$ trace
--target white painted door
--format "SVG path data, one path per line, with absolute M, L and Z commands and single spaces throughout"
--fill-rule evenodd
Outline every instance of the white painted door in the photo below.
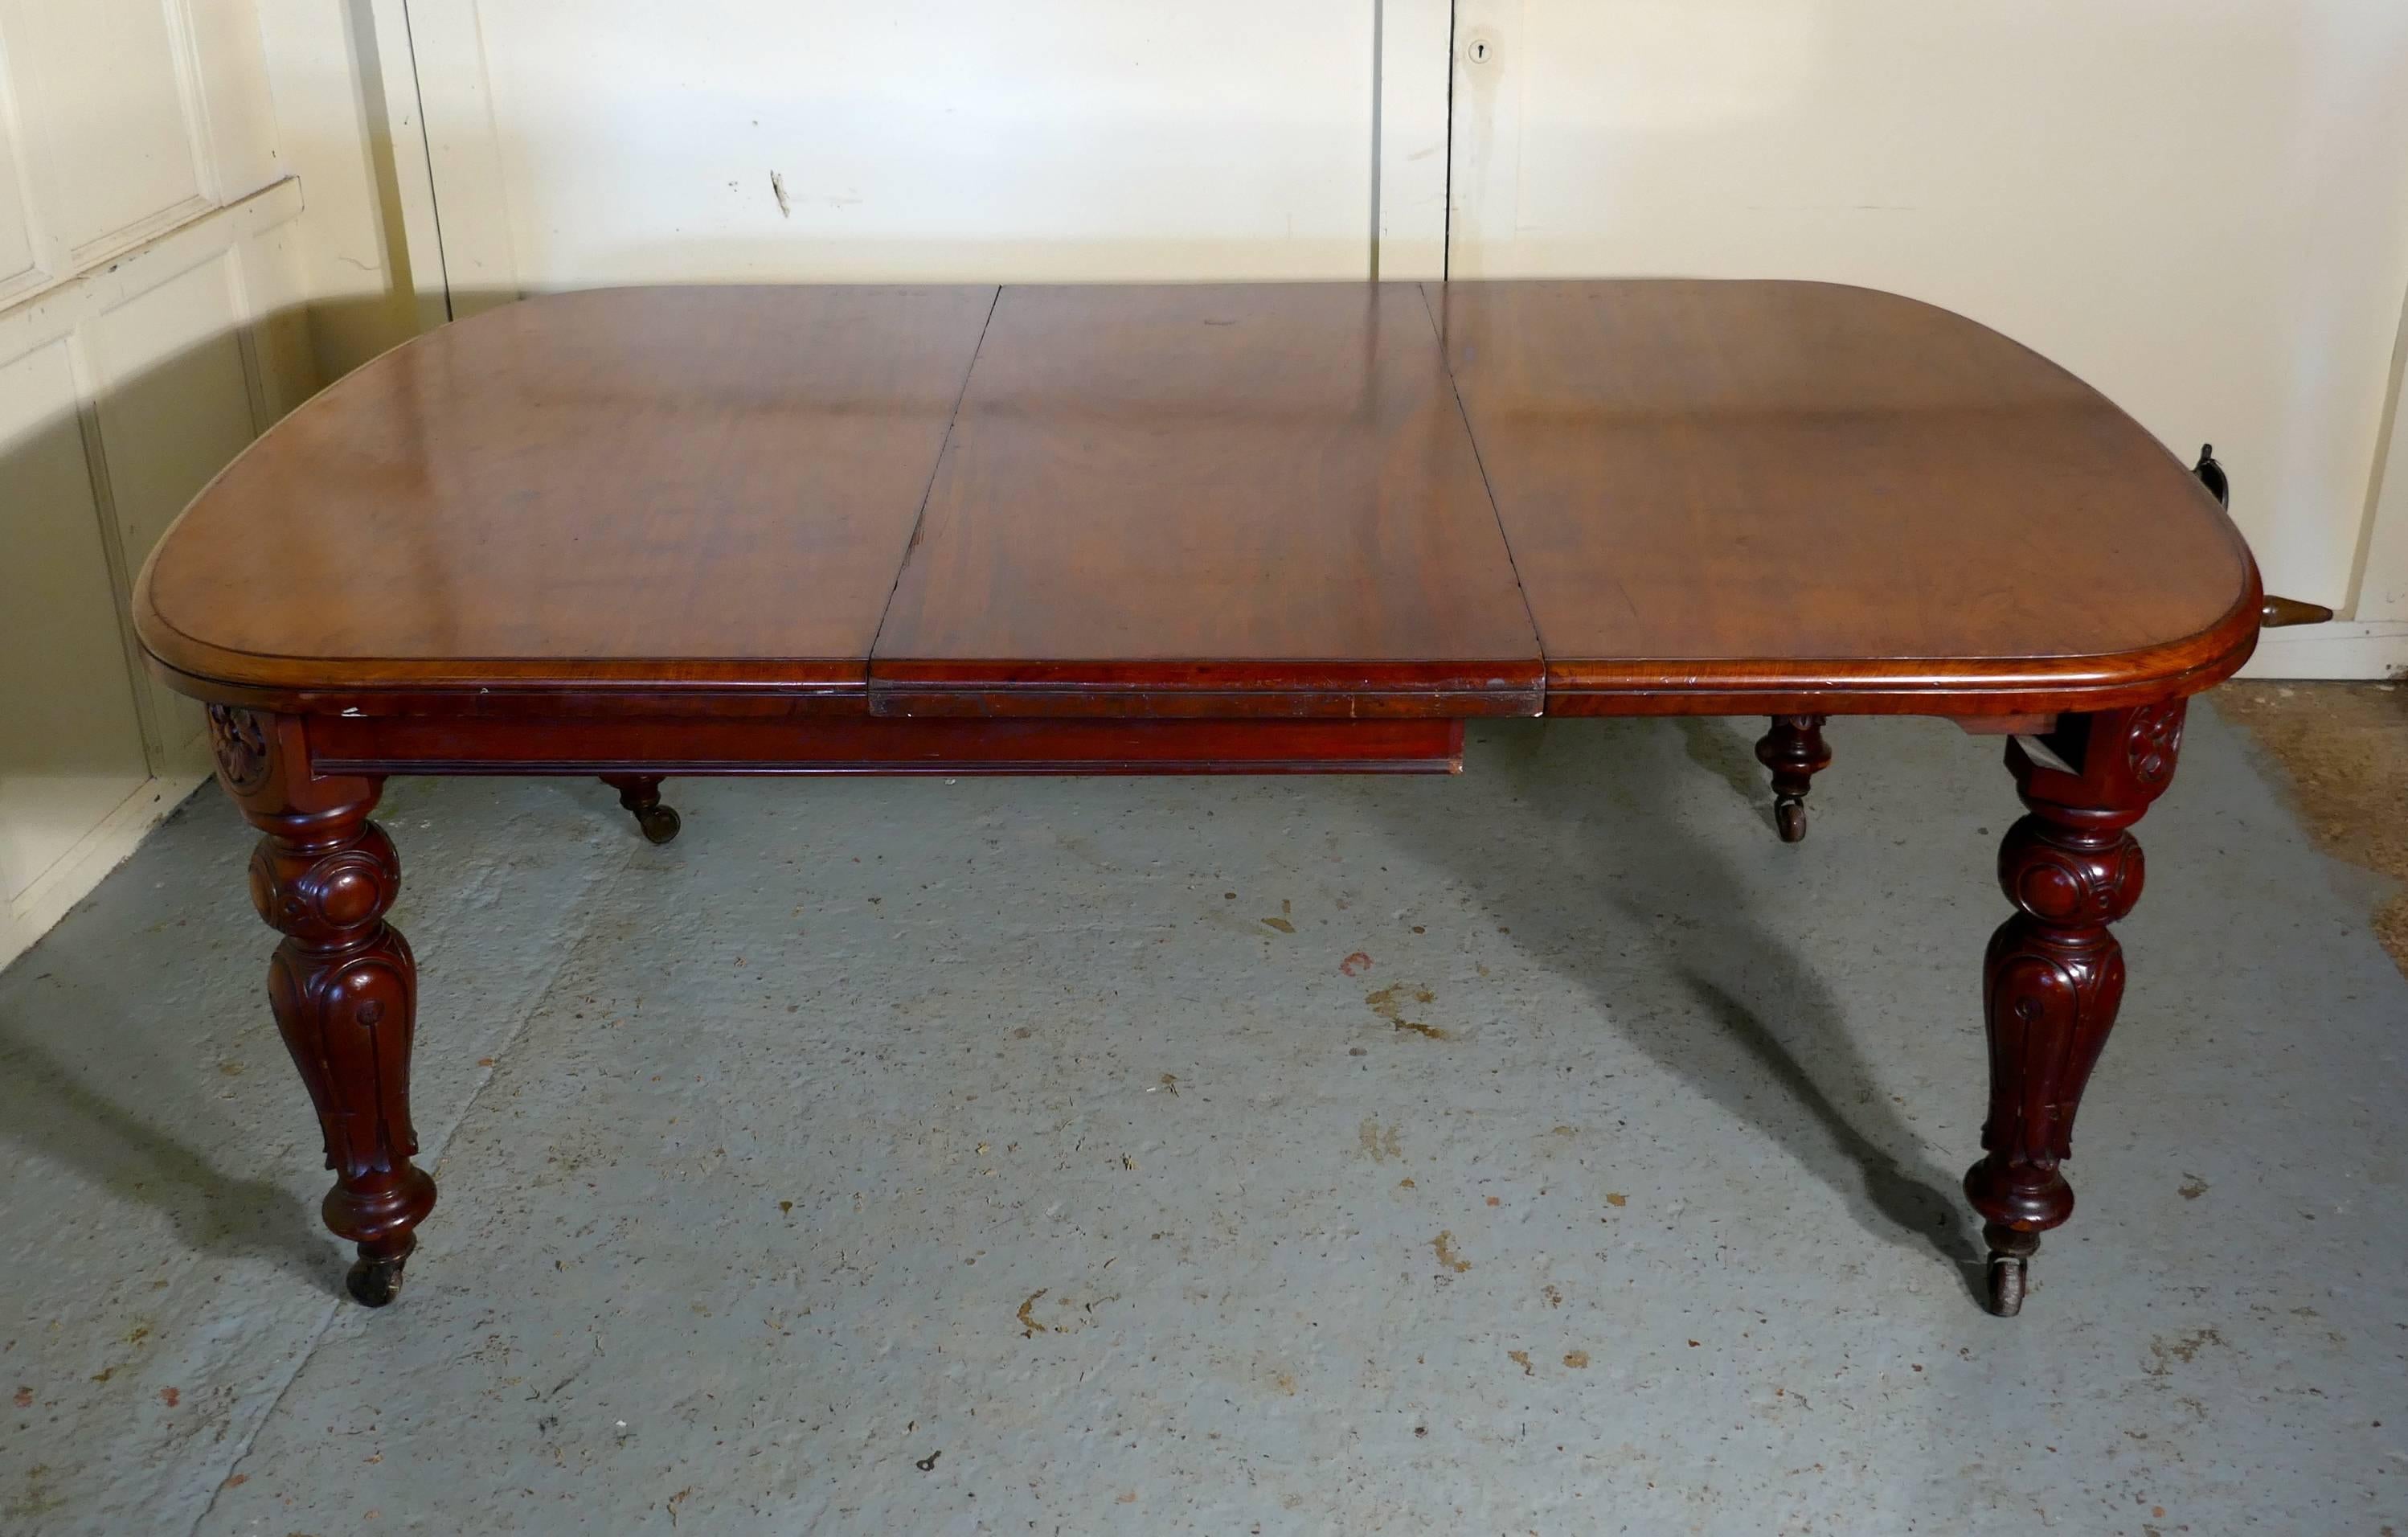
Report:
M 2235 512 L 2275 591 L 2344 605 L 2358 550 L 2408 260 L 2408 11 L 2396 0 L 2028 0 L 1942 5 L 1908 0 L 1459 0 L 1455 66 L 1451 264 L 1454 276 L 1667 274 L 1815 278 L 1892 289 L 1958 309 L 2039 349 L 2097 384 L 2186 458 L 2212 438 L 2236 482 Z
M 2396 624 L 2408 630 L 2408 407 L 2401 402 L 2401 366 L 2408 362 L 2408 306 L 2403 306 L 2389 389 L 2389 417 L 2378 476 L 2371 500 L 2368 549 L 2353 614 L 2359 621 Z M 2408 648 L 2400 659 L 2408 664 Z
M 158 686 L 139 668 L 126 611 L 132 580 L 155 539 L 194 492 L 312 384 L 289 239 L 300 191 L 280 176 L 260 38 L 248 0 L 0 0 L 0 965 L 35 938 L 198 780 L 208 763 L 197 707 Z
M 2400 396 L 2401 367 L 2408 359 L 2408 309 L 2403 309 L 2389 384 L 2389 416 L 2368 499 L 2365 535 L 2352 596 L 2341 622 L 2265 632 L 2250 670 L 2258 676 L 2279 678 L 2408 679 L 2408 440 Z

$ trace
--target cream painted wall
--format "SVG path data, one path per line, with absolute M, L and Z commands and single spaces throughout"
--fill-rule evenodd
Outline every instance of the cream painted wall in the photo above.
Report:
M 1075 0 L 1005 7 L 953 0 L 890 0 L 874 7 L 727 0 L 415 0 L 409 10 L 453 296 L 624 282 L 708 280 L 1342 278 L 1368 275 L 1374 247 L 1376 7 L 1369 1 L 1228 0 L 1188 7 Z M 1398 27 L 1420 27 L 1424 97 L 1412 104 L 1431 165 L 1442 165 L 1443 6 L 1397 4 Z M 1434 243 L 1440 201 L 1426 196 L 1425 245 Z
M 253 0 L 259 15 L 266 84 L 272 100 L 280 161 L 307 191 L 307 204 L 296 231 L 313 356 L 320 375 L 328 381 L 444 318 L 438 245 L 430 223 L 417 242 L 425 272 L 414 270 L 403 200 L 425 188 L 424 147 L 417 136 L 415 92 L 404 0 Z M 388 67 L 399 81 L 398 100 L 388 96 Z
M 1453 275 L 1644 273 L 1814 277 L 1897 290 L 1966 312 L 2033 346 L 2100 386 L 2186 458 L 2212 438 L 2236 481 L 2235 513 L 2276 591 L 2341 607 L 2351 601 L 2408 279 L 2408 7 L 2396 0 L 1988 0 L 1945 5 L 1901 0 L 1460 0 L 1455 67 Z M 2408 492 L 2398 491 L 2370 552 L 2369 617 L 2408 616 Z

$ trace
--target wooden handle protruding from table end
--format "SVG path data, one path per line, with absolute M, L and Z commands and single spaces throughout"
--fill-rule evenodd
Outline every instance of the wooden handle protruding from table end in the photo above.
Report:
M 2260 614 L 2261 627 L 2268 628 L 2327 623 L 2336 618 L 2332 608 L 2281 596 L 2269 595 L 2263 600 Z

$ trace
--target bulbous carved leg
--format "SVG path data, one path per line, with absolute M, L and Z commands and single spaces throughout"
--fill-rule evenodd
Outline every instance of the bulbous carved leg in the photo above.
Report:
M 1821 731 L 1828 717 L 1821 715 L 1778 715 L 1770 718 L 1770 729 L 1756 743 L 1756 754 L 1770 772 L 1775 795 L 1775 819 L 1781 839 L 1787 843 L 1800 841 L 1807 832 L 1806 797 L 1814 774 L 1828 767 L 1833 757 Z
M 639 828 L 648 840 L 655 844 L 664 844 L 673 840 L 681 829 L 681 819 L 675 810 L 661 803 L 659 792 L 661 776 L 630 776 L 606 775 L 601 777 L 606 783 L 618 790 L 621 805 L 636 817 Z
M 2004 836 L 1999 861 L 2000 884 L 2017 911 L 1994 935 L 1985 963 L 1985 998 L 1992 1095 L 1981 1142 L 1987 1155 L 1966 1174 L 1966 1194 L 1985 1223 L 1990 1306 L 2002 1316 L 2020 1311 L 2028 1266 L 2043 1232 L 2067 1221 L 2075 1200 L 2060 1166 L 2071 1155 L 2071 1129 L 2080 1097 L 2114 1021 L 2126 981 L 2121 951 L 2108 926 L 2129 913 L 2143 888 L 2144 861 L 2129 830 L 2172 779 L 2186 706 L 2175 702 L 2067 718 L 2058 730 L 2033 748 L 2011 740 L 2006 758 L 2028 812 Z
M 367 819 L 381 791 L 380 780 L 315 777 L 308 770 L 303 722 L 213 705 L 210 711 L 221 781 L 264 834 L 249 867 L 251 899 L 264 920 L 285 935 L 269 963 L 268 991 L 279 1029 L 317 1109 L 335 1185 L 322 1206 L 327 1228 L 357 1245 L 358 1259 L 347 1278 L 351 1296 L 368 1306 L 382 1306 L 396 1294 L 417 1226 L 434 1207 L 432 1179 L 410 1162 L 418 1147 L 408 1113 L 408 1084 L 416 1000 L 415 963 L 404 937 L 383 920 L 399 888 L 397 857 L 385 831 Z

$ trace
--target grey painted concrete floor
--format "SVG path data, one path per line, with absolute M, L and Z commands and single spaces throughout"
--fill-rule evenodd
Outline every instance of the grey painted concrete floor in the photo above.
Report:
M 196 799 L 0 984 L 0 1530 L 10 1532 L 824 1531 L 828 1532 L 2408 1532 L 2408 1309 L 2401 1261 L 2408 987 L 2369 937 L 2370 878 L 2316 855 L 2236 734 L 2201 710 L 2176 789 L 2143 825 L 2151 883 L 2125 934 L 2135 983 L 2077 1139 L 2078 1215 L 2044 1247 L 2022 1319 L 1987 1318 L 1967 1289 L 1975 1236 L 1954 1187 L 1975 1150 L 1983 1097 L 1977 956 L 2004 907 L 1988 872 L 2013 801 L 1997 746 L 1932 723 L 1840 721 L 1808 844 L 1774 841 L 1745 722 L 1518 724 L 1477 730 L 1459 780 L 673 783 L 684 837 L 652 849 L 594 783 L 395 782 L 386 800 L 423 977 L 416 1117 L 443 1193 L 398 1306 L 376 1314 L 336 1301 L 342 1256 L 320 1228 L 317 1135 L 259 993 L 269 940 L 240 895 L 250 835 L 214 791 Z

